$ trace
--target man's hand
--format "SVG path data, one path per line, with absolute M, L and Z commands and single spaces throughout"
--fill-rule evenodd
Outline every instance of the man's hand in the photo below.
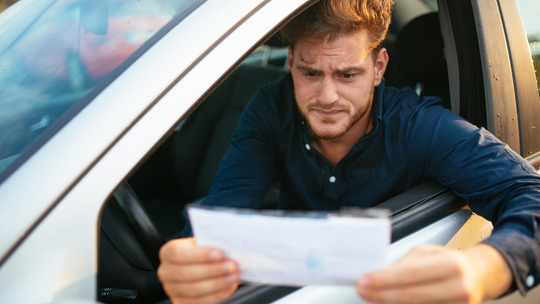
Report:
M 197 247 L 193 238 L 168 241 L 160 250 L 160 257 L 161 263 L 157 272 L 158 277 L 162 283 L 165 291 L 174 304 L 191 304 L 216 303 L 228 297 L 237 289 L 240 278 L 238 273 L 236 264 L 233 261 L 225 259 L 223 253 L 215 249 Z
M 513 278 L 510 270 L 505 260 L 492 246 L 481 244 L 472 247 L 463 252 L 438 246 L 429 245 L 417 247 L 395 264 L 386 269 L 362 276 L 357 283 L 358 294 L 365 300 L 374 303 L 480 303 L 484 300 L 498 297 L 508 290 Z

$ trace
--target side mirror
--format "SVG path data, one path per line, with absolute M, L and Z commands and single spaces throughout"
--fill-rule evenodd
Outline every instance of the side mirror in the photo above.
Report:
M 80 21 L 83 28 L 87 31 L 89 31 L 99 35 L 106 35 L 108 31 L 108 8 L 107 3 L 102 3 L 91 1 L 81 4 L 80 15 Z

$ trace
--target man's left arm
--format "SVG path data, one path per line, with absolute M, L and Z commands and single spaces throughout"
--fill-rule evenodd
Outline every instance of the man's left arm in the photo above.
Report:
M 528 163 L 484 129 L 479 129 L 449 111 L 444 111 L 434 103 L 414 111 L 402 125 L 400 131 L 410 167 L 423 180 L 435 179 L 451 189 L 466 200 L 473 211 L 494 223 L 493 235 L 482 243 L 462 252 L 440 247 L 423 247 L 413 251 L 403 259 L 388 269 L 363 277 L 358 284 L 359 295 L 376 303 L 385 303 L 387 298 L 394 297 L 404 303 L 412 296 L 414 303 L 431 302 L 430 296 L 436 296 L 459 303 L 479 303 L 485 299 L 498 297 L 516 288 L 523 294 L 536 285 L 539 273 L 537 264 L 540 259 L 540 177 Z

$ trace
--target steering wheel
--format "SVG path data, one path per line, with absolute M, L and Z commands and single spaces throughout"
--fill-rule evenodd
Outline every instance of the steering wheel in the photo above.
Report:
M 128 184 L 124 183 L 114 193 L 103 209 L 100 228 L 98 271 L 98 299 L 106 303 L 123 303 L 121 299 L 114 299 L 108 296 L 108 293 L 129 291 L 138 297 L 138 301 L 147 302 L 155 302 L 167 298 L 157 277 L 156 271 L 159 265 L 159 251 L 165 241 L 137 196 Z M 103 291 L 108 297 L 103 298 Z
M 159 265 L 159 250 L 165 242 L 164 239 L 158 230 L 144 207 L 132 189 L 126 181 L 113 195 L 114 200 L 119 210 L 126 220 L 128 225 L 133 231 L 137 239 L 143 247 L 145 252 L 156 270 Z

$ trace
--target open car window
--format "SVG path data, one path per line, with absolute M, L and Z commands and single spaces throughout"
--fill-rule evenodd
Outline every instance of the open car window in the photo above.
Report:
M 229 141 L 234 132 L 243 109 L 257 89 L 264 84 L 278 79 L 288 73 L 285 67 L 286 49 L 278 43 L 272 37 L 241 64 L 204 100 L 194 112 L 177 126 L 172 134 L 138 169 L 130 178 L 128 182 L 147 210 L 165 240 L 180 237 L 187 218 L 184 208 L 186 204 L 199 203 L 207 196 L 219 163 L 229 146 Z M 405 206 L 389 205 L 390 208 L 395 208 L 395 223 L 399 228 L 394 235 L 397 240 L 461 208 L 465 204 L 449 191 L 436 187 L 432 200 L 425 200 L 424 193 L 414 201 L 408 201 Z M 276 208 L 279 193 L 279 176 L 276 175 L 263 204 L 264 208 Z M 410 79 L 397 71 L 389 71 L 386 85 L 398 87 L 403 83 L 409 83 L 414 87 L 418 81 Z M 100 254 L 115 255 L 110 245 L 101 242 L 115 237 L 113 229 L 105 227 L 102 221 L 102 235 L 100 240 Z M 111 281 L 109 270 L 100 269 L 98 280 L 98 289 L 108 288 Z M 265 287 L 260 289 L 269 294 L 270 299 L 276 299 L 276 295 L 283 296 L 296 288 L 281 288 L 273 289 Z M 420 15 L 433 13 L 436 8 L 422 1 L 414 1 L 423 11 Z M 445 88 L 436 88 L 426 85 L 423 91 L 431 94 L 444 93 Z M 389 51 L 396 52 L 394 44 L 388 44 Z M 427 207 L 415 208 L 429 201 Z M 257 299 L 254 303 L 265 303 L 262 299 Z M 117 248 L 121 251 L 130 252 L 127 248 Z M 397 29 L 395 35 L 400 34 Z

